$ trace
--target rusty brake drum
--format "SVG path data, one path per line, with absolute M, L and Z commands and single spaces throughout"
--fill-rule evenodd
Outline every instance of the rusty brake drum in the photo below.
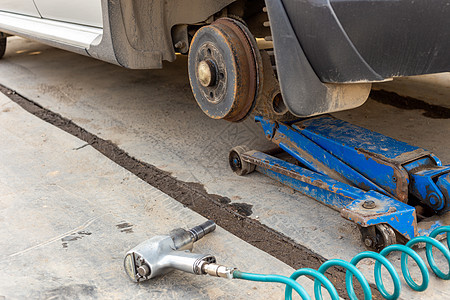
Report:
M 188 62 L 188 67 L 190 82 L 196 101 L 205 114 L 214 119 L 223 119 L 233 122 L 241 121 L 249 115 L 255 104 L 259 84 L 258 55 L 254 38 L 244 24 L 231 18 L 221 18 L 210 25 L 200 28 L 195 35 L 191 43 Z

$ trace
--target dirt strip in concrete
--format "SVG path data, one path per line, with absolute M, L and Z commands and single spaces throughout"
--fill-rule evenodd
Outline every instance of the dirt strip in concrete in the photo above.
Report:
M 395 78 L 391 81 L 387 82 L 374 84 L 373 88 L 376 89 L 395 93 L 402 96 L 415 98 L 430 104 L 437 105 L 450 109 L 450 72 L 445 73 L 431 74 L 426 75 L 405 77 Z

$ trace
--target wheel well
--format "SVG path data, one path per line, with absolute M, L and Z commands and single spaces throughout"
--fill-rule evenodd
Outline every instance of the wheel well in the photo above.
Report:
M 263 38 L 270 35 L 270 31 L 269 27 L 264 27 L 264 22 L 268 21 L 267 13 L 263 11 L 265 4 L 265 0 L 238 0 L 227 7 L 228 13 L 230 17 L 236 16 L 243 20 L 246 24 L 254 36 L 258 38 Z
M 176 51 L 183 54 L 187 54 L 188 52 L 190 43 L 197 30 L 203 26 L 210 24 L 220 18 L 227 17 L 236 19 L 246 24 L 252 34 L 257 38 L 264 38 L 270 35 L 270 27 L 264 26 L 265 22 L 268 22 L 268 18 L 267 13 L 263 11 L 265 4 L 265 0 L 238 0 L 215 13 L 202 22 L 191 24 L 180 24 L 173 26 L 171 31 L 172 35 L 173 44 Z

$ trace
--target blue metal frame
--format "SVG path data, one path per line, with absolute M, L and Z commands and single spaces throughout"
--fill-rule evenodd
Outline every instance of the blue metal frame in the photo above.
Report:
M 261 152 L 250 151 L 241 155 L 243 161 L 256 165 L 258 171 L 299 191 L 340 212 L 342 216 L 364 227 L 385 223 L 389 225 L 408 240 L 417 235 L 428 233 L 428 229 L 418 229 L 415 208 L 407 204 L 409 195 L 413 195 L 440 214 L 450 212 L 450 166 L 443 166 L 440 160 L 427 150 L 404 143 L 383 135 L 328 116 L 323 116 L 287 124 L 274 121 L 258 116 L 254 119 L 260 123 L 267 138 L 299 161 L 299 166 Z M 433 228 L 444 225 L 438 220 L 428 227 Z
M 241 156 L 244 161 L 257 165 L 256 170 L 282 183 L 295 189 L 340 212 L 343 217 L 356 223 L 364 227 L 386 223 L 396 230 L 407 239 L 413 238 L 416 234 L 417 222 L 414 208 L 408 205 L 389 197 L 374 191 L 367 192 L 330 178 L 330 177 L 309 170 L 261 152 L 252 151 Z M 371 205 L 369 209 L 364 207 L 369 201 Z

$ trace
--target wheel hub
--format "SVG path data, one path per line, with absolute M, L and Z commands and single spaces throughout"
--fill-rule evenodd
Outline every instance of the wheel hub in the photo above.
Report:
M 204 60 L 199 63 L 197 73 L 198 71 L 198 76 L 199 80 L 203 87 L 207 87 L 214 86 L 216 83 L 216 70 L 215 66 L 213 62 L 209 60 Z
M 213 43 L 207 42 L 201 46 L 197 55 L 197 59 L 196 76 L 200 84 L 198 88 L 201 94 L 201 97 L 210 103 L 215 104 L 220 103 L 225 96 L 227 88 L 227 72 L 224 57 Z

